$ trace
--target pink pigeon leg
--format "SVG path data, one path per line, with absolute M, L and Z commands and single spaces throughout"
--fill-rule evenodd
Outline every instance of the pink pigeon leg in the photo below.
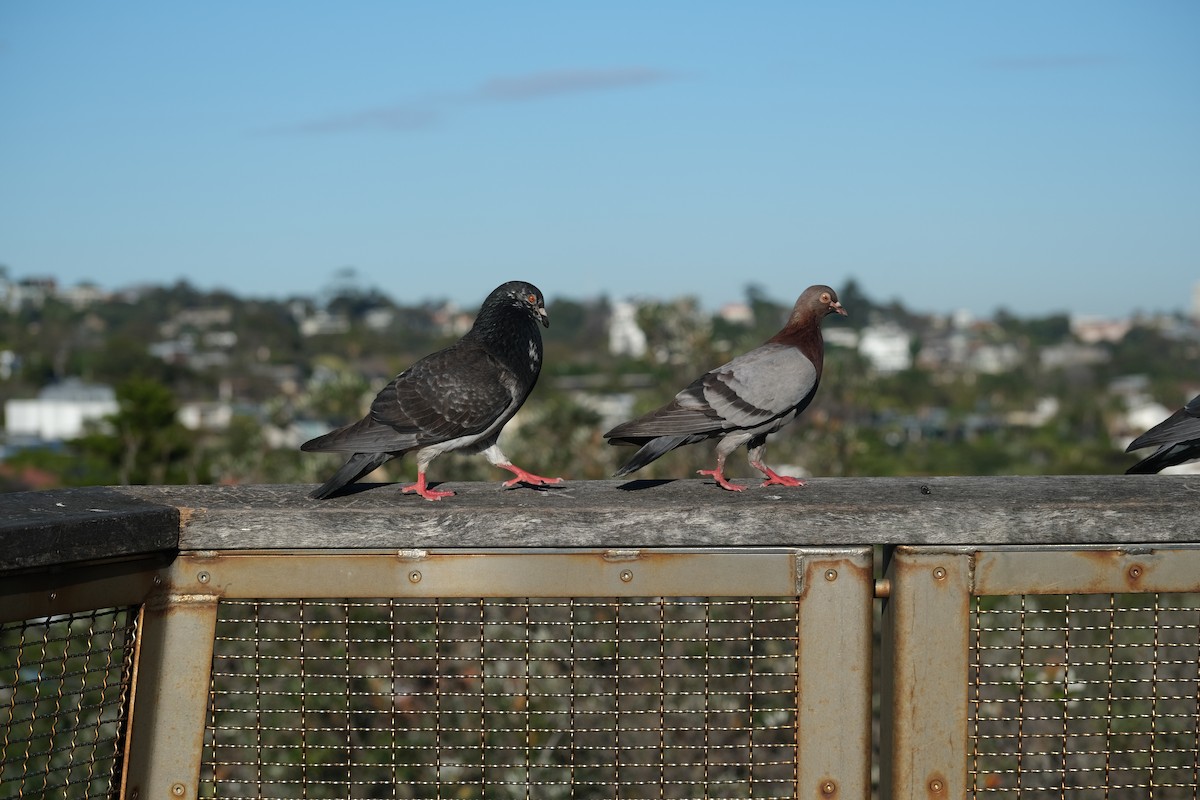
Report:
M 504 487 L 512 487 L 520 483 L 524 483 L 537 486 L 562 483 L 564 479 L 560 477 L 548 478 L 530 473 L 508 462 L 494 464 L 495 466 L 512 472 L 516 477 L 504 482 Z
M 751 464 L 765 475 L 767 479 L 760 486 L 779 485 L 793 487 L 801 487 L 806 485 L 806 481 L 790 476 L 777 474 L 768 466 L 760 462 L 751 462 Z
M 764 462 L 765 441 L 749 449 L 748 459 L 751 466 L 763 473 L 766 479 L 760 486 L 780 485 L 791 487 L 806 486 L 805 481 L 794 477 L 777 474 L 768 466 Z
M 428 500 L 433 501 L 437 501 L 443 498 L 453 496 L 455 493 L 451 491 L 439 491 L 427 488 L 426 483 L 425 471 L 419 470 L 417 483 L 401 488 L 402 493 L 415 493 Z
M 504 487 L 512 487 L 520 483 L 524 483 L 536 486 L 555 484 L 563 482 L 563 478 L 547 478 L 530 473 L 514 465 L 505 455 L 497 444 L 493 444 L 483 451 L 483 455 L 495 466 L 512 472 L 516 477 L 503 483 Z
M 744 491 L 746 486 L 729 482 L 723 475 L 725 455 L 718 453 L 716 468 L 712 470 L 698 470 L 697 474 L 713 477 L 717 484 L 726 490 L 735 491 Z

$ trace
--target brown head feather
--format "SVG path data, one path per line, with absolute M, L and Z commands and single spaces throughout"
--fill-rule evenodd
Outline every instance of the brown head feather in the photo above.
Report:
M 786 325 L 768 341 L 776 343 L 787 344 L 797 347 L 813 364 L 819 376 L 823 366 L 823 339 L 820 327 L 822 320 L 830 313 L 847 314 L 838 300 L 837 294 L 831 287 L 824 285 L 814 285 L 805 290 L 797 300 Z

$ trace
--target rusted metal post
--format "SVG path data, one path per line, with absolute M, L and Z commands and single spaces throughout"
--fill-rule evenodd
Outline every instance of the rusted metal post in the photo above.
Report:
M 796 797 L 842 800 L 871 797 L 871 724 L 873 561 L 871 548 L 826 550 L 807 549 L 798 558 L 799 596 L 799 633 L 797 679 L 797 712 L 798 744 Z
M 884 606 L 882 640 L 881 735 L 881 796 L 895 800 L 943 800 L 966 796 L 968 670 L 969 666 L 969 613 L 971 589 L 971 556 L 969 552 L 929 548 L 898 547 L 893 551 L 886 573 L 892 591 Z
M 206 594 L 191 594 L 170 590 L 151 595 L 142 609 L 141 633 L 135 667 L 134 694 L 124 788 L 124 800 L 196 800 L 198 789 L 216 621 L 217 597 Z

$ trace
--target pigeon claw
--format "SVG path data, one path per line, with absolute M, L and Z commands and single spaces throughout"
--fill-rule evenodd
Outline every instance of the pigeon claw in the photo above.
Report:
M 418 473 L 418 482 L 401 488 L 402 493 L 415 493 L 428 500 L 433 501 L 437 501 L 447 497 L 454 496 L 454 491 L 439 491 L 427 487 L 424 473 Z
M 763 472 L 767 479 L 760 485 L 764 487 L 772 485 L 780 485 L 790 487 L 802 487 L 806 485 L 806 481 L 790 476 L 777 474 L 771 468 L 764 465 L 758 466 L 756 465 L 759 470 Z
M 502 468 L 514 473 L 515 477 L 503 483 L 503 487 L 510 488 L 522 483 L 537 486 L 557 484 L 563 482 L 563 478 L 559 477 L 549 478 L 533 474 L 511 464 L 497 464 Z
M 725 478 L 719 469 L 712 470 L 698 470 L 696 474 L 712 476 L 718 485 L 727 490 L 739 492 L 744 491 L 747 487 L 743 485 L 731 483 Z

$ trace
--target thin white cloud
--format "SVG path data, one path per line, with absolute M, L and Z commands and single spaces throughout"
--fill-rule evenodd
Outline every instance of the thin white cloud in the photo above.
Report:
M 521 101 L 561 95 L 645 86 L 674 80 L 676 76 L 666 71 L 642 67 L 606 69 L 585 69 L 549 71 L 520 76 L 493 79 L 480 86 L 476 94 L 479 98 L 496 101 Z
M 404 131 L 412 131 L 431 128 L 441 120 L 441 113 L 434 106 L 409 105 L 397 105 L 319 119 L 291 127 L 292 131 L 311 133 L 328 133 L 366 129 L 374 129 Z
M 442 122 L 450 108 L 464 104 L 523 102 L 574 94 L 637 88 L 675 80 L 678 76 L 667 71 L 644 67 L 623 68 L 558 70 L 489 79 L 467 93 L 449 95 L 326 117 L 277 129 L 278 132 L 305 133 L 332 133 L 363 130 L 417 131 L 434 127 Z

